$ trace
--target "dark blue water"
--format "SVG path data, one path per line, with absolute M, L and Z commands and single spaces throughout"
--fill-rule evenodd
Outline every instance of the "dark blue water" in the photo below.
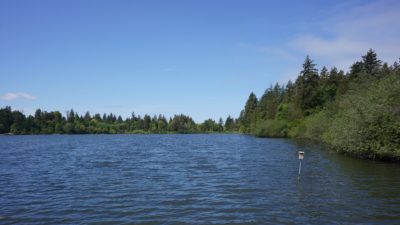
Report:
M 208 224 L 351 224 L 355 223 L 400 224 L 400 166 L 395 164 L 359 160 L 343 156 L 327 151 L 323 146 L 282 139 L 264 139 L 241 135 L 94 135 L 54 136 L 0 136 L 0 224 Z M 305 151 L 305 159 L 302 165 L 302 178 L 297 180 L 298 164 L 297 154 L 299 150 Z

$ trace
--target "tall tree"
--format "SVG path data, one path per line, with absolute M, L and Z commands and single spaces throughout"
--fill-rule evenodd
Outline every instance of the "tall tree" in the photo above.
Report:
M 12 114 L 11 107 L 7 106 L 7 107 L 0 109 L 0 133 L 6 133 L 10 132 L 10 129 L 13 122 L 13 118 Z
M 225 121 L 225 126 L 224 124 L 225 130 L 229 131 L 233 131 L 235 127 L 235 123 L 233 118 L 230 116 L 228 116 Z
M 318 70 L 315 68 L 316 64 L 307 56 L 303 64 L 303 68 L 300 75 L 296 81 L 296 103 L 301 109 L 307 113 L 307 110 L 311 109 L 320 104 L 321 104 L 318 93 L 319 81 Z
M 256 120 L 256 113 L 258 102 L 258 100 L 255 94 L 252 92 L 249 96 L 247 101 L 245 105 L 244 111 L 241 114 L 241 118 L 240 118 L 242 130 L 245 132 L 249 132 L 251 124 L 255 122 Z
M 258 104 L 257 117 L 259 119 L 263 119 L 263 120 L 276 118 L 275 117 L 279 106 L 282 101 L 283 101 L 284 91 L 285 90 L 283 86 L 281 87 L 277 82 L 274 87 L 271 86 L 270 88 L 265 91 Z
M 143 126 L 145 127 L 143 127 L 145 131 L 149 131 L 151 122 L 151 117 L 148 115 L 146 113 L 143 119 Z
M 377 55 L 372 49 L 368 49 L 370 50 L 365 54 L 367 55 L 362 56 L 363 62 L 363 66 L 365 71 L 368 75 L 377 76 L 380 68 L 382 64 L 382 61 L 378 60 Z

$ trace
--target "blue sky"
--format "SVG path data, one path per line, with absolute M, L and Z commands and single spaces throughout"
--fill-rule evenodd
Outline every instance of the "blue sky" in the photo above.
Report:
M 198 122 L 208 118 L 216 119 L 230 115 L 237 117 L 251 91 L 259 96 L 272 84 L 296 78 L 306 55 L 314 59 L 319 68 L 336 66 L 347 71 L 349 66 L 370 48 L 375 49 L 380 58 L 391 63 L 398 59 L 400 50 L 400 3 L 396 1 L 241 1 L 204 0 L 192 1 L 37 1 L 2 0 L 0 4 L 0 107 L 8 105 L 31 115 L 37 107 L 49 111 L 57 110 L 63 113 L 72 108 L 80 113 L 115 113 L 127 118 L 133 111 L 137 114 L 162 114 L 169 116 L 182 113 L 190 115 Z

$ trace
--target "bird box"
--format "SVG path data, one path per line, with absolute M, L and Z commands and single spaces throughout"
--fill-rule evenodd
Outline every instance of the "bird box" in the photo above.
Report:
M 298 154 L 299 160 L 303 160 L 304 158 L 304 151 L 299 151 Z

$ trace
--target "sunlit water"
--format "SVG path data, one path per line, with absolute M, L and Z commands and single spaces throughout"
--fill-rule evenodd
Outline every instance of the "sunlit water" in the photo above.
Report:
M 47 136 L 0 136 L 0 224 L 154 224 L 341 224 L 364 223 L 387 224 L 400 224 L 400 166 L 396 164 L 358 160 L 336 154 L 328 151 L 319 145 L 284 139 L 265 139 L 242 135 L 82 135 L 70 136 L 51 135 Z M 297 177 L 299 162 L 297 156 L 297 151 L 305 151 L 301 180 Z

